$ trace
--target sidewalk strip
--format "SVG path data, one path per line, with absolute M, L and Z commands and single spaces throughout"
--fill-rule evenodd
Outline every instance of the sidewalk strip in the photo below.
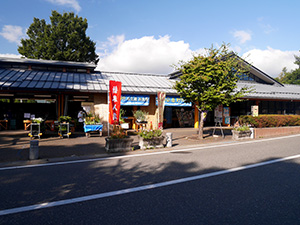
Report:
M 71 204 L 93 200 L 125 194 L 154 189 L 157 188 L 162 187 L 193 181 L 207 178 L 244 170 L 263 166 L 285 161 L 291 160 L 293 159 L 300 158 L 300 154 L 296 155 L 278 159 L 262 162 L 245 166 L 228 169 L 195 176 L 178 179 L 154 184 L 147 185 L 115 191 L 97 194 L 80 197 L 69 199 L 57 201 L 38 204 L 27 206 L 15 208 L 3 210 L 0 211 L 0 216 L 31 211 L 53 207 L 61 206 Z
M 223 144 L 211 145 L 198 147 L 194 147 L 179 149 L 169 150 L 165 150 L 157 152 L 145 153 L 128 155 L 116 156 L 105 157 L 101 158 L 85 159 L 71 161 L 67 161 L 51 163 L 38 164 L 30 165 L 18 166 L 4 167 L 0 168 L 0 171 L 19 169 L 31 168 L 42 167 L 73 164 L 78 163 L 92 162 L 108 160 L 119 159 L 136 157 L 147 156 L 155 155 L 164 154 L 175 152 L 193 151 L 198 150 L 223 147 L 254 143 L 263 142 L 267 141 L 284 139 L 288 138 L 299 137 L 300 135 L 300 134 L 294 134 L 296 135 L 291 135 L 287 136 L 271 138 L 258 140 L 254 140 L 239 142 L 229 143 L 227 142 Z

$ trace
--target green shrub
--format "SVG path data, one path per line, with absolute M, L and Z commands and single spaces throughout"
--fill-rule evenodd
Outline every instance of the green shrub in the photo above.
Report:
M 239 131 L 249 131 L 250 130 L 249 126 L 245 125 L 241 125 L 243 126 L 240 126 L 236 128 L 234 128 L 234 130 Z
M 137 111 L 133 111 L 133 115 L 136 119 L 138 121 L 147 121 L 147 117 L 149 113 L 150 112 L 148 112 L 141 110 L 135 110 Z
M 143 130 L 138 133 L 139 135 L 140 136 L 145 139 L 151 139 L 155 137 L 160 137 L 162 134 L 162 130 L 158 129 L 154 130 Z
M 239 123 L 242 124 L 248 124 L 252 126 L 258 128 L 269 127 L 273 127 L 292 126 L 300 126 L 300 115 L 260 115 L 256 117 L 249 115 L 239 116 Z
M 59 122 L 71 122 L 72 118 L 69 116 L 60 116 L 59 118 Z
M 41 118 L 33 118 L 32 121 L 32 123 L 42 123 L 44 120 Z
M 93 125 L 101 123 L 101 119 L 98 114 L 95 114 L 95 115 L 91 113 L 89 114 L 85 117 L 85 124 L 88 125 Z

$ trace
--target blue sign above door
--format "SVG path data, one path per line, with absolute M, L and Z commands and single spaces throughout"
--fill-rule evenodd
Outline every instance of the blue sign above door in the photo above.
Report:
M 149 95 L 131 95 L 123 94 L 125 95 L 121 95 L 121 105 L 124 106 L 147 106 L 149 105 L 150 97 Z
M 183 98 L 182 98 L 178 96 L 166 96 L 165 101 L 165 106 L 169 106 L 186 107 L 191 107 L 192 105 L 192 103 L 188 103 L 184 102 Z M 157 96 L 156 98 L 156 106 L 157 104 Z

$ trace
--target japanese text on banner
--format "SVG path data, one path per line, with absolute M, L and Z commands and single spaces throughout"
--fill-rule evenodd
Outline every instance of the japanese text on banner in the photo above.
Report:
M 111 80 L 109 83 L 110 93 L 109 100 L 110 98 L 109 108 L 110 114 L 109 119 L 109 123 L 112 124 L 118 124 L 119 122 L 120 105 L 121 101 L 121 82 Z

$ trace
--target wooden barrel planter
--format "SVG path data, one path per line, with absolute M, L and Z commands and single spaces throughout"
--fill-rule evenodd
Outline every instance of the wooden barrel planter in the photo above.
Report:
M 130 151 L 132 150 L 132 146 L 133 138 L 127 138 L 117 139 L 105 138 L 106 142 L 105 148 L 106 150 L 106 152 L 123 152 Z

